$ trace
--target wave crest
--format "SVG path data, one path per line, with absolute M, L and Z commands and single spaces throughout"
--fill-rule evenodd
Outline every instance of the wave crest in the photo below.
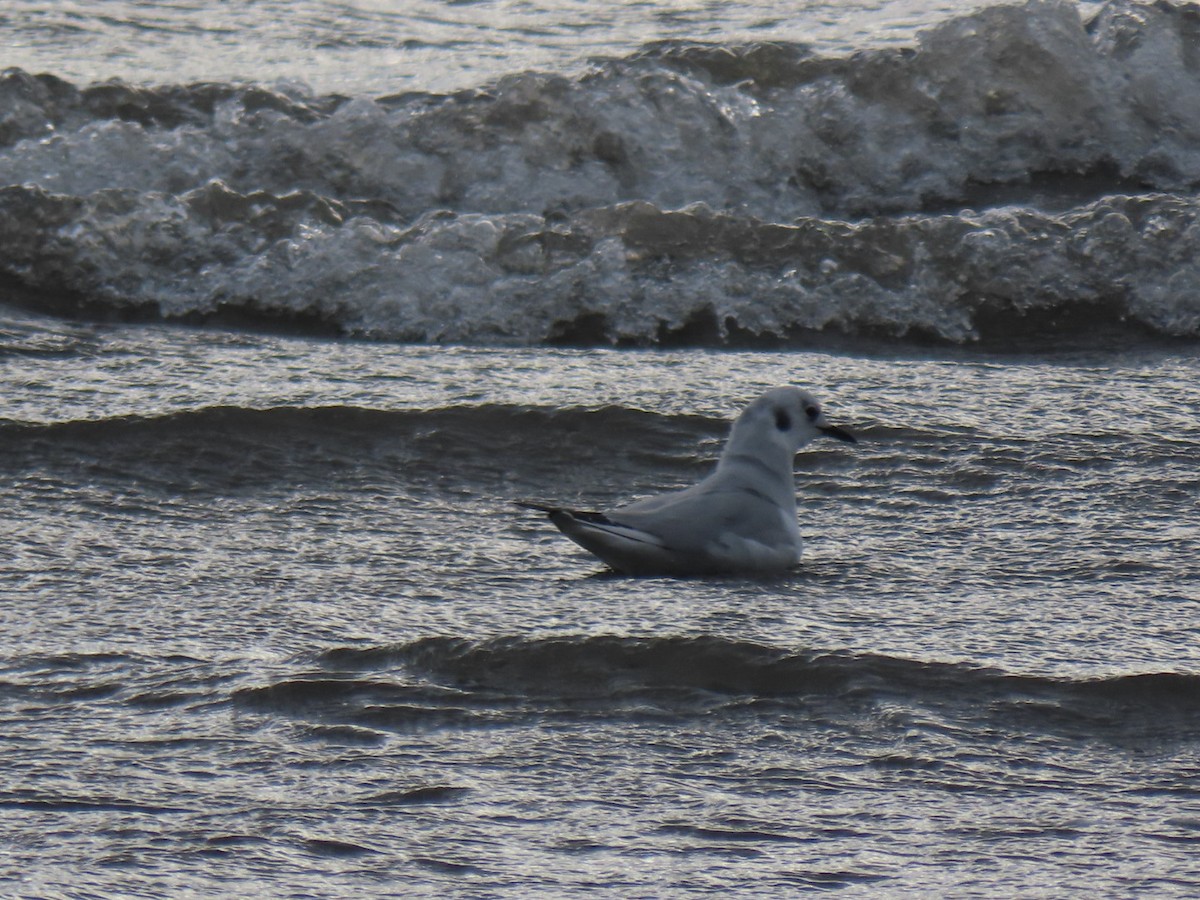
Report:
M 1121 330 L 1167 337 L 1200 336 L 1200 200 L 1172 195 L 1114 196 L 1059 214 L 1012 207 L 960 214 L 877 218 L 855 223 L 813 217 L 784 225 L 698 207 L 667 211 L 641 201 L 564 216 L 436 213 L 406 228 L 384 224 L 356 209 L 312 194 L 238 194 L 222 184 L 174 197 L 117 190 L 77 199 L 28 187 L 0 189 L 0 239 L 6 243 L 9 274 L 19 277 L 28 304 L 60 312 L 95 311 L 132 316 L 149 314 L 194 321 L 233 315 L 268 323 L 311 323 L 353 335 L 422 342 L 507 343 L 725 343 L 796 340 L 814 332 L 1009 344 L 1048 334 L 1079 338 Z
M 1015 674 L 965 663 L 940 662 L 869 653 L 800 651 L 714 636 L 645 637 L 568 635 L 542 638 L 502 637 L 480 640 L 435 636 L 400 645 L 330 649 L 317 657 L 321 667 L 342 677 L 397 669 L 422 680 L 430 690 L 453 690 L 456 703 L 477 706 L 489 698 L 506 706 L 516 699 L 538 704 L 608 704 L 617 713 L 639 700 L 682 710 L 721 705 L 767 702 L 791 706 L 834 703 L 850 711 L 882 704 L 934 708 L 975 719 L 993 717 L 1036 727 L 1133 736 L 1146 729 L 1179 735 L 1195 733 L 1195 716 L 1200 710 L 1200 675 L 1170 672 L 1076 678 Z
M 1095 328 L 1190 339 L 1200 335 L 1196 186 L 1200 184 L 1200 27 L 1189 7 L 1110 0 L 1086 23 L 1072 4 L 1033 0 L 952 19 L 922 34 L 916 46 L 827 59 L 794 44 L 658 44 L 624 59 L 602 60 L 580 77 L 521 71 L 481 89 L 446 96 L 338 97 L 239 85 L 73 86 L 52 77 L 8 72 L 0 88 L 0 276 L 31 305 L 50 311 L 205 320 L 220 316 L 317 327 L 348 334 L 418 342 L 712 344 L 836 334 L 1016 344 L 1045 334 L 1087 337 Z

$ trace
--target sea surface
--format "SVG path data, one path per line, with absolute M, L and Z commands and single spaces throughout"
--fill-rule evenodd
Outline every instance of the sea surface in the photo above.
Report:
M 0 890 L 3 898 L 704 896 L 1197 897 L 1200 877 L 1200 11 L 1181 3 L 698 2 L 63 2 L 12 0 L 0 12 L 6 70 L 0 77 Z M 804 561 L 780 578 L 618 578 L 515 500 L 601 508 L 694 482 L 711 469 L 733 416 L 760 392 L 782 383 L 807 387 L 861 443 L 815 442 L 795 460 Z

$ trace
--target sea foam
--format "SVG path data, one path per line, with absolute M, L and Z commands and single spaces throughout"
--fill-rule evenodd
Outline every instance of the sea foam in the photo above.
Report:
M 1200 20 L 1191 7 L 1111 1 L 1085 22 L 1074 5 L 1037 0 L 953 19 L 921 34 L 915 46 L 822 58 L 799 44 L 653 44 L 626 58 L 599 60 L 582 76 L 521 71 L 469 92 L 371 97 L 318 96 L 299 85 L 73 85 L 51 76 L 8 71 L 0 84 L 0 273 L 27 304 L 53 311 L 200 319 L 229 314 L 270 323 L 303 321 L 348 334 L 401 340 L 499 343 L 783 340 L 824 332 L 969 342 L 1112 329 L 1187 338 L 1200 332 L 1196 185 L 1200 176 Z

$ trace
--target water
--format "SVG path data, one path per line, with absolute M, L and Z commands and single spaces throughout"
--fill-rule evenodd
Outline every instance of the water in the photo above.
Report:
M 48 71 L 80 83 L 118 78 L 137 83 L 211 81 L 302 82 L 318 91 L 374 94 L 405 90 L 449 91 L 480 86 L 501 76 L 530 69 L 580 72 L 593 57 L 622 57 L 643 44 L 658 40 L 729 42 L 782 39 L 801 42 L 831 53 L 846 53 L 867 46 L 901 45 L 922 26 L 987 4 L 894 0 L 848 3 L 710 0 L 706 2 L 595 3 L 572 0 L 537 2 L 415 0 L 401 4 L 377 0 L 269 2 L 229 5 L 216 14 L 210 4 L 181 0 L 166 7 L 128 0 L 109 0 L 103 4 L 14 0 L 4 10 L 8 36 L 6 64 L 35 72 Z
M 1195 20 L 1186 8 L 1103 5 L 793 7 L 587 4 L 595 29 L 570 5 L 288 6 L 235 8 L 220 26 L 190 5 L 92 7 L 19 3 L 6 10 L 19 64 L 0 85 L 0 378 L 0 469 L 4 479 L 0 581 L 0 894 L 11 897 L 761 895 L 828 889 L 855 896 L 1194 896 L 1200 884 L 1200 709 L 1197 358 Z M 786 578 L 685 580 L 614 578 L 515 499 L 602 507 L 693 482 L 711 467 L 732 416 L 759 391 L 784 382 L 808 387 L 862 443 L 817 442 L 796 458 L 805 562 Z

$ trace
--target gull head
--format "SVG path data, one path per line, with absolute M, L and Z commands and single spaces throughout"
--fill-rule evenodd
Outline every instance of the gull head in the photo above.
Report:
M 843 428 L 830 424 L 817 400 L 805 390 L 789 386 L 774 388 L 753 401 L 738 418 L 731 433 L 727 450 L 738 452 L 752 452 L 762 456 L 786 455 L 789 459 L 801 448 L 818 437 L 827 436 L 851 443 L 857 443 L 856 438 Z

